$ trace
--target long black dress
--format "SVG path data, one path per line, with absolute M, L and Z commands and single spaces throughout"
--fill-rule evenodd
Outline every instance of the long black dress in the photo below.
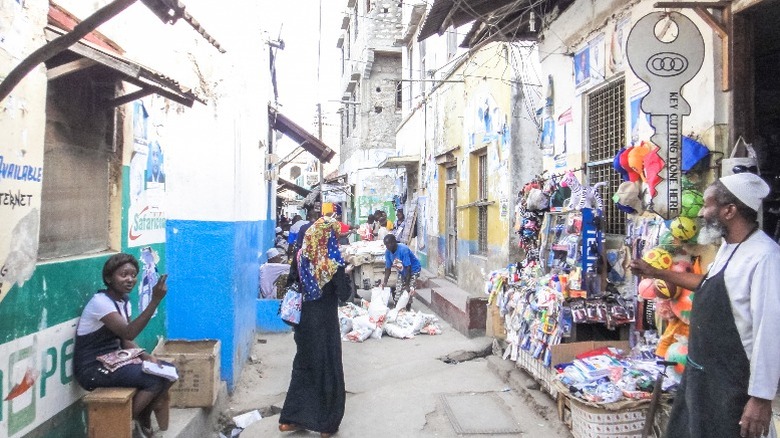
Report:
M 291 380 L 279 421 L 283 424 L 293 424 L 308 430 L 324 433 L 337 433 L 344 414 L 346 401 L 338 311 L 339 295 L 349 294 L 347 279 L 343 266 L 336 272 L 331 280 L 322 287 L 323 295 L 319 300 L 303 301 L 300 324 L 295 328 L 294 338 L 298 350 L 294 359 Z M 297 278 L 297 265 L 293 262 L 289 278 Z

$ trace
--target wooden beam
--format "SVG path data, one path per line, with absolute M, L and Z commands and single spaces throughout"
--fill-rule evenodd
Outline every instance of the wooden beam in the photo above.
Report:
M 731 34 L 733 33 L 733 20 L 730 1 L 718 1 L 716 2 L 658 2 L 653 5 L 657 8 L 685 8 L 692 9 L 718 36 L 721 40 L 722 84 L 722 91 L 727 91 L 731 90 L 732 68 Z M 720 17 L 716 16 L 706 9 L 715 9 L 720 11 Z
M 717 1 L 715 2 L 658 2 L 654 4 L 654 8 L 694 8 L 698 7 L 709 8 L 724 8 L 730 6 L 731 2 L 729 1 Z
M 57 79 L 93 66 L 97 64 L 96 61 L 86 58 L 81 58 L 74 61 L 66 63 L 56 67 L 47 70 L 47 77 L 49 81 Z
M 74 27 L 72 31 L 53 40 L 36 50 L 10 71 L 0 84 L 0 102 L 4 100 L 19 83 L 38 65 L 67 49 L 99 26 L 115 16 L 138 0 L 115 0 L 97 11 Z
M 158 85 L 143 80 L 139 78 L 129 77 L 123 77 L 124 80 L 141 88 L 151 90 L 151 91 L 188 107 L 192 107 L 195 99 L 191 99 L 183 95 L 178 92 L 163 88 Z
M 77 43 L 68 48 L 68 50 L 83 57 L 88 58 L 111 69 L 119 72 L 126 76 L 135 77 L 140 77 L 141 66 L 126 62 L 124 62 L 120 59 L 90 47 L 84 44 Z M 46 29 L 47 38 L 57 36 L 56 32 Z
M 733 39 L 734 32 L 733 15 L 731 9 L 731 5 L 722 9 L 722 19 L 725 29 L 725 35 L 722 39 L 722 48 L 721 46 L 723 64 L 722 69 L 722 91 L 730 91 L 732 87 L 733 71 L 733 57 L 734 53 L 733 48 Z
M 695 7 L 691 9 L 693 9 L 702 19 L 706 23 L 716 32 L 721 39 L 727 38 L 728 34 L 726 28 L 718 20 L 715 16 L 705 9 L 701 7 Z
M 154 93 L 154 90 L 147 88 L 141 88 L 143 89 L 130 93 L 129 93 L 111 100 L 108 102 L 110 107 L 116 107 L 133 101 Z

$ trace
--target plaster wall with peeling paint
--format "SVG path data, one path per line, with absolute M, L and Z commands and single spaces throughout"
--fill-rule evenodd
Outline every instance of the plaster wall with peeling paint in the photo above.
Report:
M 154 94 L 111 111 L 102 106 L 95 89 L 111 90 L 115 81 L 104 70 L 82 72 L 49 83 L 45 65 L 39 65 L 0 105 L 0 437 L 43 436 L 85 436 L 84 414 L 78 400 L 83 393 L 72 377 L 73 340 L 77 321 L 86 302 L 103 285 L 99 274 L 108 255 L 121 251 L 134 254 L 142 264 L 138 287 L 130 295 L 134 316 L 144 308 L 152 284 L 160 273 L 169 273 L 169 294 L 137 341 L 150 351 L 160 338 L 222 340 L 221 376 L 232 388 L 248 356 L 255 328 L 258 267 L 266 248 L 272 246 L 275 205 L 263 176 L 268 145 L 267 103 L 273 99 L 262 7 L 256 2 L 245 0 L 229 7 L 204 0 L 189 0 L 186 8 L 228 51 L 222 55 L 183 21 L 171 26 L 163 24 L 139 2 L 98 29 L 124 49 L 124 56 L 196 89 L 206 100 L 189 108 Z M 0 2 L 0 79 L 31 52 L 44 44 L 49 2 L 42 0 L 13 0 Z M 57 3 L 82 20 L 109 1 L 62 0 Z M 164 171 L 164 179 L 149 177 L 153 161 Z M 97 239 L 62 240 L 69 235 L 89 235 L 94 227 Z M 127 83 L 115 82 L 120 95 L 137 90 Z M 100 213 L 100 218 L 84 216 L 79 204 Z M 18 386 L 29 373 L 35 381 L 29 389 Z M 11 400 L 4 400 L 13 388 L 26 389 Z M 143 121 L 145 135 L 139 136 L 138 120 Z
M 534 111 L 540 96 L 538 79 L 529 68 L 537 66 L 535 53 L 530 48 L 501 43 L 490 44 L 470 54 L 448 52 L 446 36 L 426 38 L 426 60 L 435 72 L 422 98 L 414 94 L 423 90 L 422 86 L 412 85 L 407 88 L 412 96 L 404 95 L 405 117 L 397 132 L 396 142 L 400 155 L 420 153 L 420 162 L 410 178 L 411 203 L 418 213 L 418 236 L 414 245 L 424 267 L 436 275 L 449 277 L 462 288 L 476 295 L 481 293 L 486 274 L 518 260 L 517 237 L 513 225 L 512 207 L 522 182 L 541 172 L 541 154 L 538 147 L 538 131 L 529 113 Z M 480 249 L 478 208 L 474 202 L 487 200 L 486 248 Z M 404 68 L 412 68 L 420 62 L 418 46 L 413 44 L 404 56 Z M 480 195 L 479 167 L 480 155 L 486 159 L 485 193 Z M 455 194 L 449 201 L 448 194 Z
M 647 92 L 647 86 L 634 74 L 625 58 L 625 41 L 633 25 L 643 16 L 654 11 L 653 2 L 644 0 L 628 2 L 613 0 L 609 1 L 577 1 L 553 21 L 545 32 L 552 37 L 541 39 L 539 50 L 544 76 L 551 75 L 554 86 L 552 117 L 555 122 L 554 148 L 544 156 L 544 168 L 554 173 L 581 167 L 587 160 L 587 108 L 588 96 L 613 83 L 622 81 L 625 85 L 625 98 L 624 107 L 627 118 L 625 130 L 626 146 L 638 139 L 648 139 L 653 132 L 651 126 L 640 121 L 639 101 Z M 720 42 L 703 20 L 690 10 L 678 10 L 691 19 L 702 33 L 705 44 L 705 59 L 699 74 L 683 88 L 683 94 L 692 106 L 692 113 L 684 119 L 683 134 L 700 136 L 700 141 L 713 150 L 727 150 L 729 95 L 719 90 L 720 76 L 716 54 L 720 52 Z M 573 60 L 586 50 L 590 59 L 596 61 L 585 79 L 578 82 Z M 564 131 L 558 117 L 568 111 L 570 120 Z M 603 199 L 608 199 L 612 194 L 606 194 Z

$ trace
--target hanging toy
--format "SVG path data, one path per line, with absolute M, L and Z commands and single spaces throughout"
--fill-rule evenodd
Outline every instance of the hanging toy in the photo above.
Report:
M 682 246 L 681 240 L 674 236 L 671 231 L 665 231 L 659 238 L 659 247 L 671 253 L 677 252 Z
M 638 145 L 633 147 L 628 153 L 628 163 L 631 169 L 635 172 L 639 174 L 640 178 L 643 182 L 645 181 L 644 166 L 644 162 L 645 158 L 651 151 L 649 143 L 643 142 Z
M 687 364 L 688 352 L 688 346 L 687 342 L 680 342 L 678 341 L 669 346 L 667 350 L 665 360 L 672 362 L 677 362 L 677 365 L 675 365 L 674 370 L 677 374 L 682 375 L 684 371 Z
M 600 187 L 607 184 L 604 182 L 599 182 L 593 186 L 589 186 L 581 184 L 572 171 L 568 171 L 561 182 L 561 186 L 571 188 L 571 194 L 570 201 L 568 205 L 568 209 L 581 210 L 585 208 L 595 208 L 598 210 L 603 210 L 603 201 L 598 191 Z
M 683 241 L 687 241 L 693 238 L 698 233 L 698 227 L 696 223 L 693 219 L 686 217 L 678 217 L 671 221 L 670 229 L 673 236 Z
M 680 214 L 684 217 L 689 218 L 696 218 L 704 203 L 703 194 L 697 190 L 684 190 L 682 193 Z
M 633 145 L 625 148 L 619 157 L 619 162 L 622 168 L 624 169 L 628 176 L 628 180 L 631 182 L 635 182 L 640 181 L 640 174 L 635 171 L 629 164 L 629 158 Z
M 648 300 L 651 300 L 657 297 L 656 291 L 656 287 L 654 279 L 650 278 L 646 278 L 639 282 L 638 289 L 638 293 L 641 298 Z
M 646 253 L 642 258 L 646 262 L 655 268 L 663 270 L 669 269 L 672 265 L 672 258 L 671 254 L 667 251 L 659 247 L 655 247 Z
M 657 278 L 654 282 L 656 297 L 664 299 L 675 299 L 679 294 L 679 288 L 672 283 Z
M 648 144 L 649 149 L 650 147 L 650 151 L 644 158 L 644 171 L 645 181 L 649 189 L 650 195 L 654 198 L 657 194 L 656 186 L 657 186 L 664 180 L 660 175 L 662 170 L 665 166 L 665 161 L 658 155 L 659 147 Z

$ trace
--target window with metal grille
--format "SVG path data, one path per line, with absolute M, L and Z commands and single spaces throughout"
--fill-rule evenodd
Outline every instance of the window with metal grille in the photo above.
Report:
M 447 60 L 451 59 L 456 55 L 458 46 L 457 40 L 458 36 L 455 28 L 451 27 L 446 33 L 447 45 Z
M 623 79 L 609 84 L 602 88 L 589 94 L 587 98 L 588 117 L 587 121 L 588 137 L 588 158 L 587 165 L 588 184 L 593 185 L 599 182 L 608 183 L 600 191 L 604 206 L 602 226 L 604 232 L 612 234 L 625 234 L 626 226 L 626 215 L 616 207 L 611 198 L 617 191 L 621 181 L 620 175 L 615 171 L 612 165 L 615 154 L 626 144 L 625 132 L 626 128 L 625 99 L 625 84 Z
M 397 111 L 401 111 L 402 107 L 403 96 L 402 89 L 402 83 L 399 79 L 399 81 L 396 81 L 395 96 L 395 110 Z
M 427 92 L 426 73 L 426 40 L 418 42 L 419 48 L 419 71 L 420 87 L 423 93 Z
M 488 223 L 488 205 L 480 205 L 478 207 L 478 250 L 479 254 L 486 255 L 488 251 L 488 241 L 487 237 Z M 478 197 L 480 202 L 486 202 L 488 198 L 488 183 L 487 160 L 487 155 L 483 154 L 478 157 Z

